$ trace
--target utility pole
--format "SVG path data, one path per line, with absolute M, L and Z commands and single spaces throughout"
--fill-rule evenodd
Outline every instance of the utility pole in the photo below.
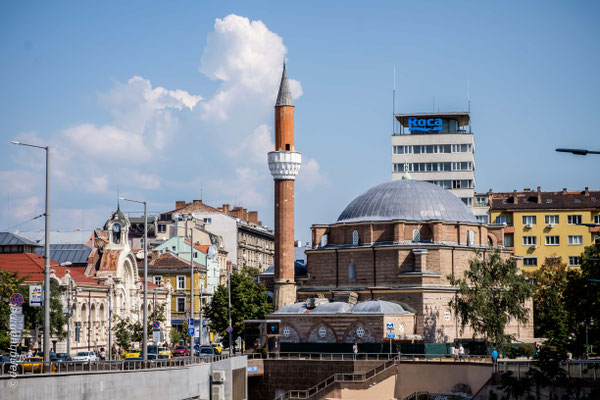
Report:
M 194 259 L 193 235 L 194 229 L 193 216 L 190 214 L 186 220 L 186 229 L 187 227 L 187 221 L 191 219 L 192 225 L 190 236 L 190 243 L 191 241 L 190 250 L 190 269 L 191 273 L 190 278 L 190 311 L 192 324 L 192 328 L 194 328 L 194 332 L 191 336 L 190 343 L 190 361 L 192 362 L 194 354 L 195 336 L 195 331 L 194 308 L 194 264 L 193 257 Z
M 231 305 L 231 262 L 228 262 L 227 267 L 228 267 L 227 272 L 228 270 L 228 303 L 229 323 L 229 327 L 232 327 Z M 232 354 L 232 339 L 233 331 L 229 333 L 229 355 L 231 358 Z
M 67 354 L 70 355 L 71 353 L 71 319 L 72 315 L 71 300 L 72 295 L 71 292 L 71 288 L 72 280 L 70 277 L 68 282 L 67 289 L 67 307 L 68 311 L 67 316 L 68 316 L 67 331 Z
M 112 359 L 112 290 L 113 286 L 112 283 L 112 279 L 109 285 L 108 306 L 109 304 L 108 335 L 108 360 L 111 361 Z

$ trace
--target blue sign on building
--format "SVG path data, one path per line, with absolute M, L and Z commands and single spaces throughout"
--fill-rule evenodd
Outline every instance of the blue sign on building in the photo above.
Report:
M 442 118 L 426 118 L 408 117 L 408 126 L 411 131 L 420 131 L 424 132 L 437 131 L 442 131 Z

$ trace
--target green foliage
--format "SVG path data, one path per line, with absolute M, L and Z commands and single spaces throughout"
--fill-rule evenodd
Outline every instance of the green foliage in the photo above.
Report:
M 266 292 L 263 284 L 255 282 L 254 278 L 257 274 L 255 269 L 246 268 L 239 272 L 235 272 L 231 274 L 231 299 L 232 305 L 231 309 L 233 332 L 234 337 L 240 336 L 244 337 L 244 319 L 263 319 L 265 314 L 272 312 L 272 303 Z M 211 302 L 204 307 L 204 314 L 210 321 L 210 326 L 213 331 L 218 332 L 222 335 L 226 335 L 226 329 L 229 325 L 228 316 L 228 291 L 226 286 L 219 286 L 213 297 Z
M 177 345 L 182 337 L 182 332 L 179 327 L 172 326 L 169 335 L 169 342 Z
M 529 275 L 534 281 L 535 285 L 533 298 L 534 304 L 534 333 L 535 337 L 539 337 L 554 338 L 566 344 L 566 342 L 569 332 L 569 317 L 566 308 L 564 298 L 564 293 L 568 283 L 567 276 L 567 266 L 562 262 L 560 258 L 548 258 L 544 264 L 537 270 Z
M 457 295 L 449 304 L 455 311 L 461 325 L 461 331 L 464 331 L 465 326 L 470 325 L 474 332 L 483 335 L 491 342 L 501 347 L 513 340 L 512 336 L 505 333 L 505 328 L 511 318 L 524 323 L 528 318 L 528 310 L 525 304 L 532 294 L 532 286 L 528 279 L 520 273 L 514 260 L 510 259 L 503 259 L 498 250 L 489 253 L 485 259 L 480 251 L 470 262 L 470 269 L 465 271 L 463 280 L 452 276 L 447 277 L 453 285 L 458 287 Z
M 44 318 L 44 311 L 43 307 L 29 307 L 29 284 L 25 284 L 26 277 L 20 278 L 15 274 L 0 269 L 0 349 L 7 350 L 10 344 L 9 318 L 10 312 L 10 297 L 16 293 L 20 293 L 24 297 L 23 309 L 23 313 L 25 317 L 25 330 L 36 330 L 39 332 L 43 332 Z M 64 315 L 60 289 L 57 283 L 51 281 L 50 304 L 50 323 L 51 335 L 61 340 L 66 339 L 66 331 L 65 326 L 68 318 Z
M 535 349 L 533 345 L 528 343 L 524 343 L 519 346 L 519 351 L 520 355 L 528 358 L 528 359 L 535 354 Z
M 130 328 L 130 321 L 128 317 L 124 319 L 118 316 L 116 318 L 116 322 L 114 325 L 114 333 L 116 342 L 118 346 L 122 349 L 126 349 L 130 348 L 132 340 Z

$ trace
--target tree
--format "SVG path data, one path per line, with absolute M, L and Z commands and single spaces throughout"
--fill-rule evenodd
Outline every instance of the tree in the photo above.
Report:
M 485 338 L 499 346 L 503 346 L 511 342 L 513 337 L 505 332 L 505 327 L 512 318 L 524 323 L 528 320 L 528 310 L 525 304 L 532 294 L 532 285 L 526 277 L 520 274 L 515 261 L 511 259 L 504 260 L 499 251 L 495 250 L 486 257 L 478 252 L 476 258 L 470 260 L 470 268 L 464 274 L 464 278 L 460 279 L 453 276 L 448 277 L 452 285 L 458 287 L 457 296 L 449 302 L 459 319 L 462 332 L 466 325 L 470 325 L 474 332 L 485 336 Z
M 264 285 L 259 282 L 255 282 L 254 279 L 258 272 L 255 269 L 245 268 L 241 271 L 232 273 L 230 277 L 231 279 L 231 297 L 232 305 L 231 309 L 233 333 L 234 336 L 244 336 L 244 319 L 263 319 L 265 314 L 272 312 L 272 302 L 266 293 Z M 211 302 L 205 305 L 204 309 L 204 313 L 210 321 L 210 328 L 224 336 L 229 325 L 228 312 L 228 293 L 227 286 L 219 286 L 212 298 Z
M 564 295 L 568 282 L 567 275 L 567 266 L 562 262 L 561 258 L 548 258 L 540 268 L 533 272 L 527 275 L 535 281 L 533 298 L 534 304 L 534 337 L 540 337 L 551 338 L 566 346 L 566 342 L 569 334 L 569 318 L 564 299 Z
M 117 345 L 122 349 L 126 349 L 130 347 L 132 339 L 130 328 L 130 322 L 129 318 L 122 318 L 116 315 L 116 322 L 114 326 L 114 333 Z

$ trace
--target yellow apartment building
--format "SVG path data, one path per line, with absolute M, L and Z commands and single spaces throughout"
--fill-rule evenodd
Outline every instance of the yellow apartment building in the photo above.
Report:
M 523 270 L 533 270 L 544 264 L 546 258 L 559 257 L 571 267 L 578 267 L 581 263 L 581 254 L 585 248 L 600 239 L 600 191 L 590 191 L 587 187 L 582 191 L 569 191 L 543 192 L 539 186 L 536 191 L 529 190 L 495 193 L 491 189 L 488 193 L 488 202 L 490 209 L 490 222 L 494 224 L 506 224 L 504 246 L 514 249 L 514 254 L 523 258 Z
M 149 280 L 158 285 L 163 284 L 168 287 L 172 287 L 173 291 L 171 297 L 171 326 L 183 325 L 187 318 L 191 318 L 190 293 L 191 282 L 190 279 L 191 273 L 190 260 L 186 260 L 177 256 L 172 253 L 162 253 L 148 264 L 148 270 Z M 201 282 L 203 286 L 203 293 L 206 294 L 206 267 L 194 262 L 194 318 L 197 326 L 199 322 Z

